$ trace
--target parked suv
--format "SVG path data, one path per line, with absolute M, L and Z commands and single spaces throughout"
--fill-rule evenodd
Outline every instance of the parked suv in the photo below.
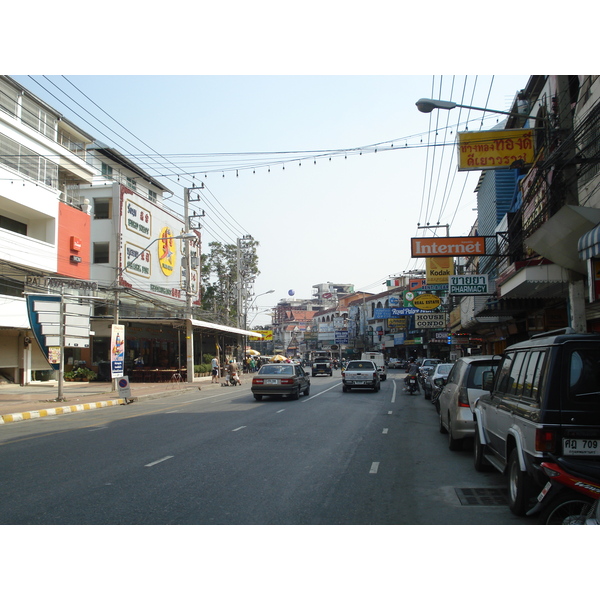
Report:
M 560 456 L 576 456 L 586 461 L 600 462 L 600 334 L 577 334 L 568 329 L 535 336 L 528 341 L 516 344 L 506 349 L 494 379 L 483 384 L 490 391 L 481 395 L 475 402 L 474 415 L 476 422 L 474 449 L 474 461 L 476 470 L 484 470 L 489 463 L 508 476 L 508 496 L 510 509 L 517 515 L 525 514 L 532 500 L 547 480 L 540 468 L 540 463 L 549 458 L 549 453 Z

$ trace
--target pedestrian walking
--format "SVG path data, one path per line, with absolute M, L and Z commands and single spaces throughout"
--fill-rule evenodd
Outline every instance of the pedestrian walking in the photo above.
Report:
M 212 383 L 218 383 L 219 374 L 219 370 L 218 359 L 214 357 L 211 362 Z

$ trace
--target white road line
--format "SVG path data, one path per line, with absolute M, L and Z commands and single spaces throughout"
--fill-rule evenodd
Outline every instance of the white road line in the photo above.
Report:
M 246 428 L 246 426 L 242 426 L 237 428 L 231 431 L 236 432 L 245 428 Z
M 91 428 L 87 431 L 96 431 L 109 428 L 107 427 L 109 426 L 98 426 L 100 427 Z
M 164 414 L 171 414 L 176 413 L 181 411 L 179 410 L 171 410 L 173 411 L 168 411 Z
M 376 474 L 378 470 L 380 462 L 373 462 L 371 468 L 369 472 L 371 474 Z
M 384 428 L 382 432 L 382 434 L 387 434 L 388 432 L 388 428 Z
M 277 413 L 281 413 L 285 411 L 285 409 L 280 409 L 282 410 L 278 410 Z
M 342 385 L 342 382 L 340 382 L 323 391 L 316 394 L 312 395 L 301 401 L 303 403 L 315 398 L 331 390 L 340 385 Z
M 145 467 L 151 467 L 156 465 L 169 459 L 173 458 L 173 456 L 166 456 L 166 457 L 145 465 Z
M 393 414 L 393 411 L 388 411 L 388 415 L 389 415 Z

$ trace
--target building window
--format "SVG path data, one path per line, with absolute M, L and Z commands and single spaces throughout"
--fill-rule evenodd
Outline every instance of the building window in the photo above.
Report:
M 50 139 L 56 141 L 57 137 L 57 126 L 58 122 L 57 118 L 44 110 L 34 101 L 24 95 L 22 102 L 21 120 L 28 125 Z
M 113 168 L 109 165 L 103 162 L 101 164 L 101 173 L 103 177 L 110 179 L 112 179 L 113 175 Z
M 94 198 L 94 219 L 98 220 L 103 219 L 111 219 L 111 198 Z
M 94 242 L 93 245 L 93 264 L 105 264 L 109 263 L 109 242 Z
M 157 194 L 156 192 L 152 190 L 148 190 L 148 199 L 153 202 L 156 203 L 157 201 Z
M 137 188 L 136 180 L 132 178 L 128 177 L 126 177 L 126 185 L 133 191 L 135 191 Z
M 0 228 L 4 229 L 23 235 L 27 235 L 27 224 L 12 219 L 4 216 L 0 215 Z
M 11 296 L 22 298 L 24 291 L 24 283 L 17 281 L 13 281 L 6 278 L 0 277 L 0 295 Z

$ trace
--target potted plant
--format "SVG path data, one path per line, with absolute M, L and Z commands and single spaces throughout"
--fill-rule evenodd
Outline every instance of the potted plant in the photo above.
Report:
M 97 378 L 97 374 L 92 370 L 85 367 L 79 367 L 72 371 L 63 375 L 66 380 L 89 381 L 93 381 Z

